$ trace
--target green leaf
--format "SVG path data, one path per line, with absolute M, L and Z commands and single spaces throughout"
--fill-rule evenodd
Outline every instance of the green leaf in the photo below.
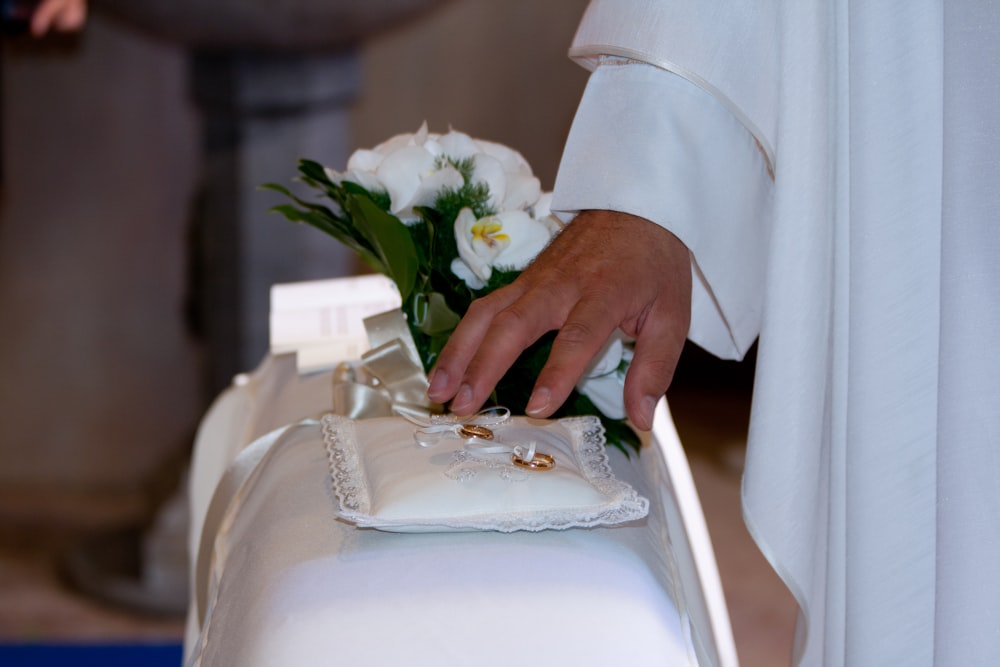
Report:
M 275 183 L 266 183 L 259 186 L 258 185 L 258 189 L 265 190 L 273 190 L 281 193 L 291 198 L 294 198 L 294 196 L 288 188 L 282 185 Z
M 318 214 L 346 233 L 350 233 L 352 229 L 349 223 L 331 209 L 324 205 L 306 201 L 300 198 L 283 186 L 276 184 L 270 183 L 259 186 L 259 189 L 269 190 L 273 190 L 281 193 L 293 201 L 300 207 Z
M 267 183 L 259 186 L 259 189 L 276 191 L 292 200 L 298 207 L 287 204 L 274 206 L 269 211 L 279 213 L 292 222 L 305 223 L 331 236 L 354 251 L 375 270 L 382 273 L 387 273 L 382 262 L 367 239 L 345 218 L 323 205 L 301 199 L 284 186 L 276 183 Z M 338 191 L 340 199 L 343 199 L 342 192 Z M 337 189 L 336 185 L 331 184 L 330 188 Z
M 310 211 L 303 211 L 287 204 L 272 207 L 269 212 L 279 213 L 292 222 L 299 222 L 307 224 L 334 238 L 352 250 L 375 270 L 386 274 L 381 261 L 367 245 L 359 241 L 354 235 L 345 232 L 339 227 L 322 216 Z
M 438 292 L 431 292 L 427 294 L 414 294 L 411 311 L 414 325 L 418 330 L 432 337 L 449 334 L 456 328 L 460 320 L 460 316 L 448 306 L 443 295 Z
M 366 238 L 385 269 L 383 272 L 395 282 L 405 303 L 415 286 L 418 269 L 417 251 L 409 232 L 404 224 L 395 217 L 381 209 L 370 198 L 363 196 L 349 198 L 350 214 L 356 227 Z
M 299 172 L 304 176 L 319 183 L 330 186 L 334 186 L 334 184 L 327 175 L 325 167 L 316 161 L 305 159 L 300 159 L 298 166 Z
M 349 181 L 344 181 L 342 185 L 344 192 L 351 195 L 365 197 L 369 199 L 384 211 L 390 212 L 391 200 L 389 194 L 383 190 L 372 192 L 360 185 Z

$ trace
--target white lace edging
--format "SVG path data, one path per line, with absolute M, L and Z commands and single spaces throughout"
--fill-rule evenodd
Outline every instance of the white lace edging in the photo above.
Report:
M 372 498 L 353 420 L 339 415 L 328 414 L 322 418 L 322 431 L 329 462 L 334 493 L 340 506 L 340 515 L 358 526 L 402 530 L 408 528 L 430 530 L 436 527 L 451 530 L 489 530 L 503 532 L 532 531 L 613 525 L 641 519 L 648 515 L 649 501 L 638 494 L 632 486 L 614 476 L 605 449 L 605 432 L 597 417 L 573 417 L 558 421 L 570 434 L 570 446 L 582 479 L 606 499 L 603 503 L 588 506 L 558 505 L 526 511 L 509 511 L 498 508 L 495 514 L 462 515 L 458 507 L 453 517 L 413 517 L 405 519 L 385 519 L 371 514 Z M 442 481 L 453 482 L 442 474 Z
M 329 463 L 333 488 L 344 516 L 353 515 L 367 516 L 370 512 L 371 502 L 370 494 L 357 446 L 357 440 L 354 428 L 354 421 L 348 418 L 328 413 L 322 419 L 322 432 Z

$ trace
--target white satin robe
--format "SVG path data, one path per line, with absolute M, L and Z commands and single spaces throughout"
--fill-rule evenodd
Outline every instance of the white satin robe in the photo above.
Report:
M 594 71 L 574 122 L 555 187 L 554 208 L 569 213 L 590 208 L 630 211 L 671 229 L 690 247 L 694 270 L 691 340 L 722 357 L 740 358 L 759 333 L 758 363 L 743 498 L 745 518 L 760 547 L 799 601 L 802 612 L 795 654 L 800 665 L 1000 665 L 1000 265 L 1000 3 L 914 0 L 690 0 L 594 0 L 582 22 L 570 54 Z

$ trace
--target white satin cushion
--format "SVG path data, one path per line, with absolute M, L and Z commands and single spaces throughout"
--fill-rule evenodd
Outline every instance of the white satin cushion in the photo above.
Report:
M 579 417 L 547 421 L 518 418 L 496 429 L 497 442 L 510 445 L 536 443 L 537 451 L 554 457 L 555 465 L 547 471 L 530 470 L 511 464 L 511 453 L 483 454 L 468 450 L 462 437 L 445 437 L 432 447 L 420 447 L 414 439 L 415 425 L 400 417 L 356 420 L 332 414 L 323 417 L 323 432 L 330 463 L 331 475 L 341 517 L 357 525 L 398 532 L 432 532 L 488 530 L 504 532 L 533 531 L 619 524 L 645 518 L 650 504 L 627 483 L 616 478 L 608 464 L 603 427 L 597 417 Z

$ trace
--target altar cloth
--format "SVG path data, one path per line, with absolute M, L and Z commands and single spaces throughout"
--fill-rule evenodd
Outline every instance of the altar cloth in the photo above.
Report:
M 626 527 L 519 534 L 484 532 L 444 534 L 394 534 L 354 528 L 336 518 L 320 426 L 309 419 L 288 428 L 273 444 L 235 497 L 217 537 L 205 621 L 191 659 L 193 665 L 308 665 L 345 664 L 391 665 L 452 664 L 498 665 L 674 665 L 697 664 L 676 596 L 673 565 L 660 548 L 658 519 Z M 644 484 L 635 467 L 614 451 L 615 470 L 636 485 Z
M 324 336 L 306 336 L 287 349 L 272 351 L 253 372 L 241 375 L 216 400 L 200 424 L 191 466 L 189 555 L 192 564 L 191 599 L 184 649 L 186 664 L 192 667 L 316 665 L 520 665 L 665 665 L 736 666 L 736 654 L 715 560 L 697 493 L 665 399 L 657 406 L 652 433 L 645 437 L 641 455 L 629 458 L 611 447 L 608 453 L 613 472 L 651 502 L 646 519 L 621 526 L 526 533 L 479 532 L 402 534 L 360 529 L 339 519 L 319 419 L 333 404 L 333 368 L 354 339 L 328 340 Z M 288 286 L 329 296 L 348 285 L 339 279 Z M 295 352 L 310 349 L 307 365 Z M 297 304 L 298 315 L 312 306 Z M 324 347 L 322 359 L 312 352 Z

